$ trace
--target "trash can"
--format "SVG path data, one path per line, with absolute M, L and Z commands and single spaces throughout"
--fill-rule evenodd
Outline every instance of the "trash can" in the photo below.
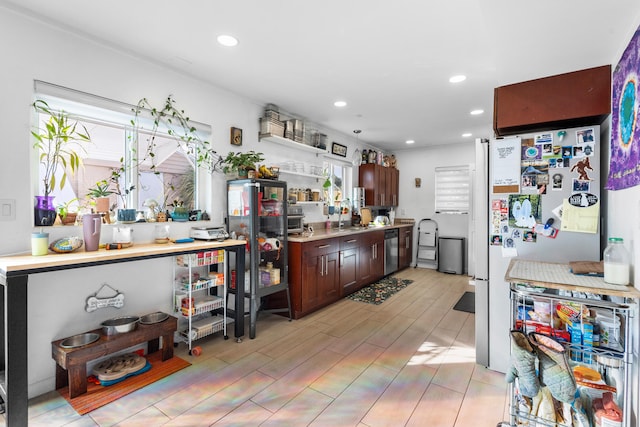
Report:
M 446 273 L 459 274 L 464 274 L 464 256 L 465 238 L 461 237 L 439 237 L 438 246 L 438 257 L 439 261 L 438 266 L 438 271 Z

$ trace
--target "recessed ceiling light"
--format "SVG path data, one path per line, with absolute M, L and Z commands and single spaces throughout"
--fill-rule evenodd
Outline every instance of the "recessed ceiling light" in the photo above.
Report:
M 463 81 L 466 80 L 466 76 L 464 75 L 456 75 L 451 77 L 450 76 L 449 82 L 452 83 L 458 83 Z
M 479 115 L 484 113 L 484 110 L 482 109 L 475 109 L 470 112 L 471 115 Z
M 406 144 L 412 144 L 416 142 L 413 140 L 408 140 L 407 139 Z
M 347 105 L 346 101 L 335 101 L 334 104 L 335 107 L 345 107 Z
M 217 38 L 218 43 L 224 46 L 231 47 L 235 46 L 238 44 L 238 40 L 234 37 L 230 35 L 226 35 L 222 34 L 224 35 L 219 35 Z
M 472 133 L 463 133 L 462 136 L 463 137 L 467 138 L 468 137 L 472 136 Z

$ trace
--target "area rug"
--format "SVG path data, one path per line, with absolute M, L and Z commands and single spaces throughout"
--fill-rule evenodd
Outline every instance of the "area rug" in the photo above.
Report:
M 413 282 L 413 280 L 405 279 L 400 279 L 393 277 L 387 277 L 377 282 L 367 286 L 352 294 L 346 297 L 352 300 L 362 302 L 378 305 L 383 303 L 387 299 Z
M 471 313 L 475 313 L 475 292 L 465 292 L 461 298 L 458 301 L 453 308 L 454 310 L 466 312 Z
M 70 404 L 79 415 L 83 415 L 114 401 L 121 397 L 131 393 L 182 369 L 192 364 L 180 358 L 175 356 L 165 362 L 161 361 L 161 350 L 146 357 L 151 364 L 151 369 L 141 374 L 130 377 L 125 380 L 110 386 L 103 386 L 89 381 L 86 393 L 72 399 L 69 396 L 69 388 L 65 387 L 58 390 L 59 394 Z

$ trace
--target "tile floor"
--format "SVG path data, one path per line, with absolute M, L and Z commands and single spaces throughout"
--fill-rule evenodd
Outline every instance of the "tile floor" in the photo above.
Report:
M 412 284 L 379 306 L 344 299 L 303 319 L 291 322 L 277 315 L 261 315 L 254 341 L 246 336 L 243 342 L 225 341 L 217 335 L 198 341 L 204 351 L 200 357 L 188 356 L 185 343 L 176 348 L 177 355 L 191 361 L 194 365 L 81 417 L 54 391 L 30 400 L 29 426 L 230 426 L 366 426 L 493 427 L 506 418 L 508 398 L 504 376 L 475 364 L 474 335 L 474 315 L 451 309 L 465 291 L 472 290 L 467 276 L 442 274 L 432 270 L 408 268 L 396 274 L 400 277 L 415 280 Z

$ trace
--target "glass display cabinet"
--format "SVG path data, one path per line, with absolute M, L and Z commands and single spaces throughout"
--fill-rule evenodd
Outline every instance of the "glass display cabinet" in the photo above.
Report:
M 235 283 L 232 269 L 232 279 L 231 292 L 233 293 L 236 286 L 245 286 L 245 295 L 249 297 L 250 338 L 255 338 L 257 315 L 259 311 L 268 312 L 288 312 L 291 320 L 291 307 L 288 282 L 287 204 L 286 206 L 287 186 L 286 182 L 266 179 L 239 179 L 227 181 L 227 212 L 228 218 L 227 225 L 230 236 L 234 239 L 246 241 L 245 284 Z M 286 292 L 287 308 L 262 309 L 263 297 L 279 292 Z

